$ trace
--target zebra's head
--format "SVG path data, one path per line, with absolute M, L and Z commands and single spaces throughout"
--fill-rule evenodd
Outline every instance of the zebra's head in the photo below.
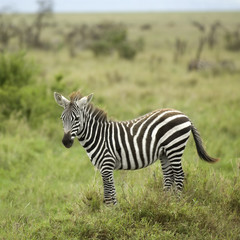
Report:
M 85 108 L 90 102 L 92 100 L 93 94 L 88 95 L 88 96 L 83 97 L 82 98 L 78 92 L 73 94 L 72 93 L 71 100 L 66 99 L 65 97 L 60 94 L 55 92 L 54 95 L 55 101 L 56 99 L 57 104 L 64 108 L 63 112 L 62 113 L 61 118 L 63 122 L 64 135 L 62 141 L 65 147 L 70 148 L 72 145 L 75 137 L 76 137 L 78 132 L 80 132 L 83 127 L 84 115 L 83 113 Z

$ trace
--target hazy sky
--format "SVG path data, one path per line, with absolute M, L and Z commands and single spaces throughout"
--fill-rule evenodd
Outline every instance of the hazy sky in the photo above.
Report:
M 54 11 L 57 12 L 124 12 L 135 11 L 133 12 L 142 11 L 240 11 L 240 0 L 52 0 L 54 4 Z M 13 11 L 22 12 L 36 12 L 37 8 L 37 0 L 0 0 L 0 9 L 7 6 L 11 8 Z

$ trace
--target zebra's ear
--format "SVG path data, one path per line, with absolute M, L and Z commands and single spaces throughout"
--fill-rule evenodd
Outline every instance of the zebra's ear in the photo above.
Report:
M 80 109 L 81 108 L 85 106 L 90 103 L 93 97 L 93 93 L 89 95 L 82 98 L 76 102 Z
M 54 92 L 54 96 L 55 100 L 57 103 L 59 105 L 64 108 L 68 105 L 70 101 L 60 94 L 56 92 Z

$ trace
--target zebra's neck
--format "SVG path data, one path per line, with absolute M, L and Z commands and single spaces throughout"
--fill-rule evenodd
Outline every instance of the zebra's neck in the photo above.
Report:
M 94 159 L 95 159 L 99 158 L 98 153 L 101 152 L 99 149 L 102 149 L 106 140 L 106 133 L 108 126 L 109 121 L 108 123 L 107 117 L 103 110 L 96 108 L 93 107 L 93 105 L 89 105 L 85 110 L 83 116 L 83 126 L 82 130 L 78 133 L 77 137 L 80 143 L 85 149 L 87 153 L 94 165 Z
M 82 130 L 78 133 L 78 137 L 79 141 L 84 141 L 84 142 L 88 141 L 90 137 L 94 135 L 100 130 L 102 126 L 107 124 L 107 117 L 106 113 L 102 110 L 98 108 L 96 108 L 91 104 L 87 106 L 83 113 L 83 126 Z

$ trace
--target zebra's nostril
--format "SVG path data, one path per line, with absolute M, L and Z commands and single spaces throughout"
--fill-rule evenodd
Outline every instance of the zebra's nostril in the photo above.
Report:
M 68 133 L 64 134 L 62 141 L 63 145 L 67 148 L 70 148 L 73 144 L 74 141 L 73 140 L 71 137 L 71 135 L 69 131 Z

